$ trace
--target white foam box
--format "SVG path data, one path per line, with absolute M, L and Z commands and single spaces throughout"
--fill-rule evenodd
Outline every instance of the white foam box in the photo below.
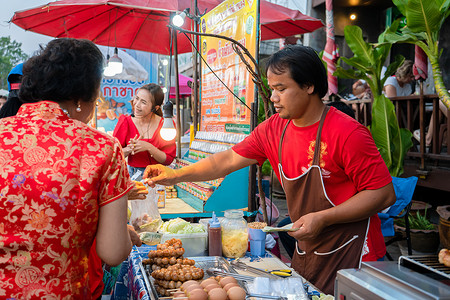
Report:
M 170 234 L 164 233 L 162 237 L 161 242 L 162 243 L 173 238 L 182 240 L 182 245 L 185 250 L 184 257 L 205 256 L 207 255 L 207 237 L 208 235 L 205 228 L 205 232 L 200 233 L 182 234 Z

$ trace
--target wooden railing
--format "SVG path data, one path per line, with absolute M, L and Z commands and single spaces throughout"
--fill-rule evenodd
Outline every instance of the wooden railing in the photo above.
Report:
M 407 154 L 407 159 L 411 161 L 416 162 L 415 165 L 405 165 L 405 175 L 410 176 L 412 175 L 419 176 L 419 184 L 445 190 L 450 191 L 450 184 L 448 184 L 448 178 L 450 178 L 450 118 L 447 118 L 439 109 L 439 99 L 438 95 L 413 95 L 402 97 L 391 97 L 390 99 L 394 104 L 398 121 L 401 128 L 405 128 L 413 132 L 419 128 L 421 140 L 417 141 L 413 138 L 414 145 Z M 351 105 L 355 112 L 355 118 L 361 123 L 366 126 L 370 125 L 371 121 L 371 106 L 372 104 L 370 100 L 354 100 L 345 102 Z M 430 119 L 434 126 L 431 145 L 427 146 L 425 140 L 427 127 L 431 124 Z M 446 150 L 443 145 L 447 145 Z

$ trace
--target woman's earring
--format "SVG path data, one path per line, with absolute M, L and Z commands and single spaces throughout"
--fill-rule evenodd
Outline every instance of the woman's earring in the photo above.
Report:
M 77 111 L 78 113 L 81 112 L 80 102 L 78 102 L 78 105 L 76 109 L 76 113 Z

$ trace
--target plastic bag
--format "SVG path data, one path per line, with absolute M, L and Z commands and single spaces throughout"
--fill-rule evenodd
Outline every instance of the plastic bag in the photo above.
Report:
M 159 196 L 155 188 L 149 188 L 149 192 L 147 195 L 145 200 L 130 200 L 131 210 L 130 222 L 133 227 L 137 233 L 148 232 L 157 232 L 162 222 L 160 214 L 158 210 L 157 203 Z

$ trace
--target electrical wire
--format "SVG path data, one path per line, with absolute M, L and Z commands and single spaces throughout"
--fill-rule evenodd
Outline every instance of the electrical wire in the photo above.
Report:
M 250 107 L 233 92 L 220 78 L 209 65 L 206 61 L 202 55 L 198 50 L 196 46 L 195 46 L 193 42 L 185 32 L 183 32 L 183 33 L 189 41 L 195 50 L 202 60 L 206 65 L 209 69 L 214 75 L 232 95 L 236 98 L 249 109 L 258 120 L 260 122 L 265 121 L 259 117 L 257 113 L 253 111 Z

